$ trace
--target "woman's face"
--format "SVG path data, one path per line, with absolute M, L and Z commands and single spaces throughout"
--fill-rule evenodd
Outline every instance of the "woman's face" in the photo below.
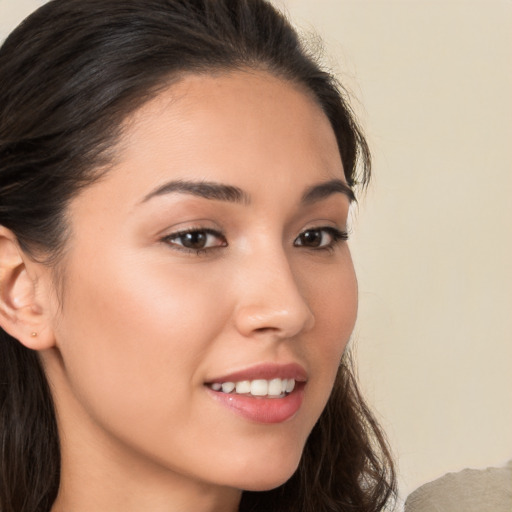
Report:
M 335 138 L 327 118 L 313 100 L 295 86 L 263 73 L 238 72 L 213 76 L 189 76 L 156 97 L 129 119 L 119 146 L 119 158 L 106 176 L 80 193 L 69 206 L 70 237 L 63 265 L 61 304 L 55 308 L 53 326 L 57 347 L 42 355 L 54 392 L 62 435 L 64 464 L 86 452 L 95 464 L 118 465 L 117 470 L 159 468 L 165 475 L 206 484 L 256 490 L 277 486 L 289 478 L 297 466 L 305 441 L 328 399 L 340 359 L 356 319 L 357 285 L 345 235 L 350 201 Z

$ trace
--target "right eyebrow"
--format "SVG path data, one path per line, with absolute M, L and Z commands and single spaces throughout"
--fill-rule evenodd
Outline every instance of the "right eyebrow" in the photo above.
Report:
M 145 196 L 141 203 L 147 202 L 154 197 L 172 193 L 182 193 L 204 198 L 206 199 L 246 204 L 250 202 L 249 196 L 241 189 L 237 187 L 216 182 L 176 180 L 168 182 L 154 190 Z
M 355 202 L 356 198 L 353 189 L 345 182 L 338 179 L 333 179 L 333 180 L 315 185 L 307 189 L 303 196 L 302 201 L 304 203 L 313 203 L 319 201 L 337 193 L 344 195 L 349 199 L 349 202 Z

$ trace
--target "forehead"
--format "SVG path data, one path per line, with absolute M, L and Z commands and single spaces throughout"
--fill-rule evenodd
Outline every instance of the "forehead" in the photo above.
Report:
M 77 230 L 81 219 L 91 223 L 93 218 L 102 223 L 115 217 L 122 224 L 147 197 L 170 181 L 213 182 L 239 188 L 255 206 L 261 205 L 269 215 L 282 213 L 287 208 L 295 208 L 301 201 L 305 192 L 313 186 L 333 180 L 345 181 L 342 164 L 333 130 L 323 111 L 311 97 L 295 85 L 262 72 L 235 72 L 221 75 L 190 75 L 168 87 L 134 113 L 125 123 L 118 145 L 115 149 L 116 157 L 114 164 L 100 180 L 83 190 L 70 204 L 71 222 Z
M 334 133 L 327 118 L 312 96 L 297 85 L 263 72 L 249 71 L 216 74 L 190 75 L 172 85 L 132 115 L 126 123 L 118 152 L 121 164 L 144 159 L 148 166 L 151 161 L 167 172 L 171 167 L 178 171 L 179 164 L 185 164 L 187 173 L 197 172 L 199 179 L 208 179 L 211 171 L 234 169 L 234 179 L 248 174 L 258 176 L 262 164 L 275 170 L 276 178 L 291 166 L 308 167 L 313 171 L 323 173 L 315 179 L 343 178 L 343 169 Z

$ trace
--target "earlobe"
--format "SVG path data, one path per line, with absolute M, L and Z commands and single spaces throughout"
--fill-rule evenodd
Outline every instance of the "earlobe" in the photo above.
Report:
M 37 264 L 29 259 L 20 248 L 15 235 L 9 230 L 0 225 L 0 325 L 8 334 L 17 339 L 28 348 L 35 350 L 41 350 L 49 348 L 54 345 L 53 333 L 47 321 L 46 309 L 42 303 L 37 300 L 37 277 L 33 271 Z M 29 265 L 34 266 L 29 270 Z

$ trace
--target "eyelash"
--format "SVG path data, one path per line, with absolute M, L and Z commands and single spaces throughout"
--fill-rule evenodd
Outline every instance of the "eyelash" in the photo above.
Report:
M 221 232 L 207 228 L 193 228 L 176 232 L 162 238 L 161 241 L 171 246 L 176 250 L 188 253 L 194 253 L 198 255 L 204 254 L 209 251 L 223 248 L 228 246 L 227 240 Z M 340 243 L 349 239 L 348 232 L 329 226 L 325 226 L 306 229 L 297 236 L 294 242 L 294 247 L 303 247 L 311 250 L 320 251 L 332 251 Z M 193 236 L 191 235 L 202 236 L 206 235 L 206 244 L 210 235 L 222 241 L 220 244 L 209 247 L 194 248 L 183 245 L 183 239 L 188 236 Z M 327 244 L 316 246 L 310 246 L 297 242 L 301 237 L 305 237 L 311 233 L 320 233 L 321 239 L 320 244 L 325 234 L 331 236 L 331 241 Z M 181 244 L 177 244 L 176 241 L 181 239 Z
M 183 230 L 166 236 L 161 240 L 174 248 L 173 249 L 184 252 L 189 253 L 203 254 L 209 251 L 222 248 L 228 245 L 224 235 L 218 231 L 208 228 L 190 228 L 192 229 Z M 187 247 L 182 244 L 180 245 L 175 243 L 176 240 L 182 239 L 182 243 L 185 236 L 200 235 L 206 235 L 208 240 L 208 236 L 213 236 L 219 239 L 223 239 L 221 243 L 212 247 L 196 248 Z
M 333 251 L 336 246 L 340 243 L 349 239 L 348 232 L 340 230 L 336 228 L 329 226 L 325 226 L 323 227 L 309 228 L 300 233 L 298 237 L 294 240 L 294 246 L 299 247 L 305 247 L 314 250 L 320 251 L 322 250 Z M 321 233 L 322 239 L 324 234 L 328 234 L 331 238 L 330 242 L 324 245 L 315 247 L 316 246 L 305 246 L 301 243 L 300 245 L 296 243 L 300 238 L 304 236 L 309 233 Z

